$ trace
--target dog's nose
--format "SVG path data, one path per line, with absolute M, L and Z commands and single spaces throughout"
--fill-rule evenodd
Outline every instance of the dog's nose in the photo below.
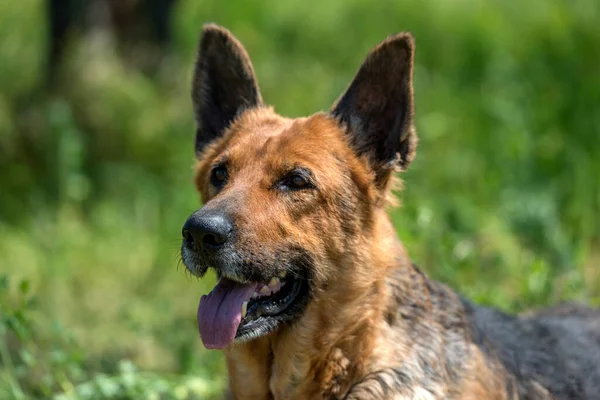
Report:
M 227 217 L 221 213 L 205 213 L 199 210 L 189 217 L 183 226 L 182 233 L 185 245 L 191 249 L 198 250 L 203 249 L 206 251 L 214 251 L 223 246 L 231 236 L 233 230 L 233 226 Z

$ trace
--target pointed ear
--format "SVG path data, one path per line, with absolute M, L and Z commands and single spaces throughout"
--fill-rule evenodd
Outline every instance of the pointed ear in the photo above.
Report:
M 345 124 L 352 144 L 359 155 L 367 155 L 379 182 L 384 184 L 394 168 L 405 170 L 414 157 L 417 139 L 413 123 L 414 108 L 413 103 L 412 73 L 413 69 L 414 43 L 412 36 L 408 33 L 400 33 L 387 39 L 376 47 L 369 53 L 346 92 L 341 96 L 333 107 L 332 113 Z
M 196 143 L 195 149 L 197 154 L 201 153 L 205 145 L 221 135 L 239 113 L 243 110 L 261 105 L 262 100 L 251 62 L 247 53 L 242 45 L 228 30 L 213 24 L 208 24 L 203 27 L 194 74 L 192 92 L 192 98 L 197 126 Z

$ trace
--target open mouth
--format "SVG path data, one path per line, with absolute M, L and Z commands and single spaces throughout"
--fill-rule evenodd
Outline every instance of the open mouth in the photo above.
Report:
M 306 302 L 308 295 L 308 288 L 307 279 L 300 275 L 290 273 L 279 277 L 273 277 L 268 283 L 253 282 L 241 283 L 222 276 L 219 281 L 210 293 L 201 297 L 198 312 L 198 320 L 200 336 L 205 347 L 211 349 L 222 349 L 236 342 L 244 342 L 271 332 L 280 324 L 291 320 L 301 312 Z

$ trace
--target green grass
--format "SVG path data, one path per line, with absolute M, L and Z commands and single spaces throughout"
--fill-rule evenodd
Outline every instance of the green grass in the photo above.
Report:
M 143 74 L 120 59 L 108 36 L 89 36 L 70 45 L 59 91 L 43 91 L 45 39 L 44 1 L 40 0 L 0 3 L 0 277 L 0 398 L 54 397 L 64 398 L 210 398 L 224 385 L 225 373 L 221 354 L 204 350 L 198 339 L 195 316 L 198 299 L 211 283 L 190 278 L 179 263 L 180 228 L 186 217 L 201 204 L 191 185 L 193 158 L 193 122 L 188 88 L 200 26 L 210 20 L 227 26 L 244 42 L 255 64 L 265 100 L 286 116 L 299 116 L 328 108 L 351 78 L 367 50 L 390 33 L 411 30 L 417 39 L 415 82 L 419 146 L 417 159 L 403 176 L 402 207 L 391 212 L 399 234 L 413 258 L 429 274 L 479 302 L 513 312 L 573 299 L 600 306 L 600 74 L 596 71 L 600 61 L 600 6 L 595 0 L 569 1 L 399 1 L 333 0 L 325 2 L 269 0 L 261 3 L 180 0 L 174 15 L 175 36 L 171 51 L 152 76 Z

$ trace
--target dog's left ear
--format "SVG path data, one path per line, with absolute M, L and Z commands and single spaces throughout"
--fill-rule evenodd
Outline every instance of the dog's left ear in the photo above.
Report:
M 193 81 L 192 92 L 192 97 L 197 126 L 196 141 L 196 155 L 200 154 L 206 144 L 221 136 L 231 123 L 243 110 L 262 105 L 262 100 L 259 88 L 249 56 L 240 42 L 225 28 L 212 24 L 208 24 L 203 27 Z
M 393 170 L 399 168 L 404 170 L 414 158 L 417 138 L 413 123 L 414 113 L 412 79 L 414 48 L 414 42 L 410 33 L 400 33 L 387 39 L 376 47 L 369 53 L 346 92 L 341 96 L 333 107 L 332 113 L 346 126 L 352 144 L 358 154 L 367 156 L 375 173 L 379 184 L 384 184 Z

